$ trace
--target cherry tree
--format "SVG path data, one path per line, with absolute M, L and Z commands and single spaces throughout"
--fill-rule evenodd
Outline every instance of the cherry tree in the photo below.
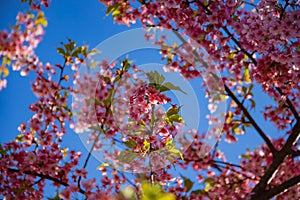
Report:
M 181 105 L 177 105 L 167 93 L 171 91 L 186 92 L 174 83 L 167 82 L 164 76 L 155 71 L 147 72 L 140 69 L 127 58 L 110 63 L 106 59 L 99 62 L 92 62 L 93 58 L 98 52 L 85 46 L 78 46 L 70 39 L 57 47 L 57 53 L 63 57 L 64 63 L 42 63 L 35 51 L 43 36 L 47 20 L 42 11 L 51 5 L 48 0 L 26 1 L 30 6 L 30 12 L 18 13 L 16 25 L 9 30 L 0 31 L 0 55 L 2 62 L 0 70 L 0 91 L 6 88 L 9 71 L 14 70 L 25 76 L 30 72 L 36 75 L 31 84 L 32 91 L 39 99 L 29 107 L 34 114 L 28 122 L 22 122 L 18 128 L 20 134 L 12 141 L 0 145 L 0 158 L 0 194 L 7 199 L 43 199 L 46 187 L 57 187 L 57 193 L 50 199 L 74 199 L 77 194 L 86 199 L 270 199 L 299 199 L 300 189 L 299 141 L 300 131 L 300 40 L 300 9 L 299 1 L 293 0 L 278 1 L 272 0 L 263 0 L 256 3 L 245 1 L 174 0 L 162 1 L 140 0 L 136 1 L 100 0 L 107 8 L 107 15 L 111 15 L 117 23 L 129 26 L 139 21 L 145 29 L 154 28 L 172 30 L 185 45 L 184 51 L 178 50 L 177 46 L 168 46 L 164 37 L 154 43 L 160 47 L 161 57 L 166 60 L 164 69 L 179 72 L 187 81 L 201 76 L 207 80 L 203 83 L 210 103 L 208 107 L 212 113 L 217 109 L 215 105 L 222 101 L 228 102 L 229 106 L 223 115 L 224 119 L 221 129 L 215 129 L 219 134 L 189 130 L 192 141 L 181 136 L 185 122 L 181 114 Z M 233 145 L 239 135 L 246 134 L 250 129 L 255 132 L 265 141 L 252 149 L 240 153 L 241 159 L 239 163 L 230 162 L 219 148 L 219 143 L 223 140 Z M 86 158 L 79 153 L 61 144 L 67 131 L 67 123 L 78 135 L 87 130 L 89 134 L 88 139 L 92 145 Z M 104 149 L 105 144 L 115 148 L 111 151 L 105 151 L 105 158 L 113 162 L 104 162 L 95 170 L 102 173 L 95 177 L 93 172 L 86 170 L 93 152 Z M 266 121 L 256 121 L 253 115 L 253 109 L 260 103 L 266 106 L 260 111 Z M 254 87 L 261 89 L 273 102 L 266 103 L 256 97 Z M 205 137 L 211 133 L 218 141 L 208 152 Z M 209 54 L 209 62 L 203 62 L 199 53 L 199 44 Z M 273 133 L 264 131 L 264 125 L 270 121 L 277 131 Z M 197 175 L 192 178 L 181 175 L 191 169 Z M 83 66 L 90 73 L 84 74 L 79 72 Z M 211 124 L 217 123 L 214 117 L 208 118 Z M 212 70 L 218 70 L 222 76 L 218 77 Z M 68 74 L 65 68 L 71 68 L 74 73 Z M 71 105 L 69 101 L 72 95 L 75 100 Z M 151 40 L 151 34 L 146 34 L 147 39 Z M 46 185 L 46 181 L 51 181 L 51 186 Z M 174 172 L 174 167 L 179 173 Z

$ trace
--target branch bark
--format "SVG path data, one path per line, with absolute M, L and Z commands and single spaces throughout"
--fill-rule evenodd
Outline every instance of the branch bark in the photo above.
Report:
M 292 178 L 284 182 L 278 186 L 275 187 L 270 189 L 270 190 L 265 191 L 262 195 L 256 198 L 256 200 L 264 200 L 269 199 L 285 192 L 286 192 L 292 187 L 300 184 L 300 175 L 297 176 Z
M 300 119 L 300 117 L 296 109 L 288 97 L 286 95 L 286 102 L 289 108 L 293 114 L 296 120 L 299 121 Z M 283 96 L 285 95 L 282 90 L 278 87 L 275 87 L 279 94 Z
M 6 169 L 10 172 L 17 173 L 21 173 L 34 176 L 40 177 L 42 179 L 46 179 L 54 182 L 64 186 L 67 187 L 69 186 L 69 184 L 57 178 L 55 178 L 51 176 L 44 174 L 39 173 L 31 171 L 21 171 L 18 169 L 8 168 Z M 84 194 L 86 193 L 83 189 L 79 188 L 79 193 Z
M 263 195 L 266 191 L 265 189 L 266 187 L 272 180 L 278 170 L 278 168 L 283 162 L 287 155 L 289 155 L 291 151 L 294 144 L 296 143 L 300 136 L 300 121 L 297 121 L 297 122 L 294 126 L 291 133 L 282 149 L 273 157 L 273 161 L 266 171 L 257 185 L 256 185 L 252 191 L 253 194 L 251 198 L 252 200 L 256 200 L 259 196 Z

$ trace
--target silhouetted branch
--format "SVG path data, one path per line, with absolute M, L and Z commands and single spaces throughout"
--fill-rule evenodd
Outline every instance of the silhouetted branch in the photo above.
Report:
M 280 165 L 283 163 L 286 156 L 290 154 L 291 151 L 293 146 L 297 141 L 299 139 L 300 133 L 300 121 L 298 121 L 294 126 L 291 133 L 282 149 L 274 156 L 273 161 L 264 174 L 259 182 L 254 188 L 252 191 L 253 194 L 251 200 L 256 200 L 257 198 L 265 193 L 266 186 L 270 183 L 276 174 Z
M 17 169 L 9 168 L 6 169 L 10 172 L 17 173 L 21 173 L 29 175 L 36 176 L 42 178 L 38 181 L 41 181 L 41 179 L 46 179 L 54 182 L 64 186 L 67 187 L 69 186 L 69 184 L 57 178 L 55 178 L 49 175 L 39 173 L 31 171 L 21 171 Z M 84 194 L 86 193 L 83 189 L 79 188 L 79 193 Z
M 294 186 L 299 184 L 300 182 L 300 175 L 297 176 L 292 178 L 284 182 L 278 186 L 275 187 L 270 189 L 270 190 L 265 191 L 259 196 L 254 199 L 258 200 L 264 200 L 269 199 L 283 193 L 288 191 L 288 190 Z
M 225 86 L 225 90 L 227 93 L 233 100 L 241 109 L 250 122 L 256 130 L 266 143 L 273 155 L 274 155 L 278 152 L 277 151 L 274 146 L 270 139 L 266 135 L 258 125 L 254 119 L 252 117 L 248 111 L 245 107 L 238 99 L 226 84 Z

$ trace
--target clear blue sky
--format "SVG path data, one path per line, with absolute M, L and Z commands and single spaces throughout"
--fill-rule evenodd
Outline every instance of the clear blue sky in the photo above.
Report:
M 106 8 L 96 0 L 90 1 L 81 1 L 67 0 L 61 1 L 53 0 L 49 9 L 45 9 L 45 15 L 48 21 L 48 25 L 46 28 L 46 33 L 37 50 L 37 54 L 43 62 L 49 62 L 54 64 L 62 61 L 56 52 L 56 48 L 62 40 L 64 43 L 68 37 L 80 44 L 86 44 L 93 47 L 113 35 L 129 29 L 128 27 L 119 25 L 114 23 L 111 17 L 105 17 Z M 0 143 L 12 140 L 18 133 L 17 128 L 20 122 L 28 121 L 32 114 L 28 108 L 30 104 L 34 102 L 35 98 L 30 89 L 30 82 L 33 76 L 21 77 L 18 72 L 11 72 L 8 78 L 8 87 L 0 92 Z M 247 147 L 252 148 L 263 142 L 255 131 L 251 130 L 246 135 L 239 137 L 239 141 L 233 146 L 222 142 L 220 148 L 225 151 L 230 161 L 237 162 L 238 158 L 237 156 L 245 151 Z M 15 23 L 15 18 L 18 12 L 27 10 L 27 5 L 21 5 L 18 0 L 0 0 L 0 30 L 7 29 Z M 260 94 L 256 98 L 258 107 L 255 112 L 254 116 L 261 125 L 263 129 L 269 133 L 274 130 L 271 124 L 266 124 L 261 116 L 259 112 L 261 103 L 265 105 L 266 98 L 259 90 L 255 90 Z M 65 137 L 65 145 L 71 144 L 70 149 L 74 148 L 76 150 L 82 151 L 85 155 L 86 151 L 77 135 L 70 130 Z M 92 162 L 89 169 L 95 169 L 97 162 Z M 138 24 L 134 27 L 140 27 Z

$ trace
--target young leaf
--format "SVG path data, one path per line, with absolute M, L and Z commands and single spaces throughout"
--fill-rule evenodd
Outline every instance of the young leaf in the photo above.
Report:
M 214 179 L 210 177 L 209 177 L 205 179 L 204 178 L 203 184 L 205 184 L 205 188 L 204 191 L 207 192 L 214 186 Z
M 146 152 L 148 152 L 150 149 L 150 144 L 146 139 L 144 142 L 144 147 Z
M 184 159 L 183 155 L 180 150 L 173 148 L 172 148 L 170 149 L 169 150 L 170 153 L 176 155 L 174 156 L 179 156 L 183 161 Z
M 116 2 L 115 4 L 113 4 L 107 7 L 106 16 L 107 16 L 111 13 L 117 11 L 115 10 L 119 10 L 119 6 Z
M 40 11 L 40 13 L 39 11 L 35 22 L 36 25 L 42 24 L 41 25 L 45 27 L 47 26 L 47 21 L 45 17 L 44 16 L 44 12 Z
M 186 188 L 186 192 L 189 192 L 192 188 L 194 184 L 190 179 L 182 175 L 181 175 L 184 181 L 184 185 Z
M 157 85 L 161 85 L 165 80 L 165 77 L 157 72 L 158 71 L 150 71 L 152 72 L 148 72 L 147 75 L 150 82 L 151 83 L 153 83 Z
M 134 148 L 138 145 L 137 144 L 134 140 L 129 140 L 123 143 L 125 144 L 125 145 L 130 148 Z
M 62 55 L 65 56 L 66 54 L 64 50 L 64 49 L 59 47 L 58 49 L 57 47 L 57 52 Z
M 244 75 L 244 81 L 247 83 L 251 83 L 250 74 L 250 70 L 247 66 L 244 71 L 243 77 Z
M 173 107 L 173 106 L 169 108 L 166 114 L 168 117 L 175 114 L 178 114 L 182 106 L 177 107 Z
M 124 150 L 126 151 L 122 151 L 117 157 L 117 160 L 121 161 L 119 162 L 129 163 L 133 161 L 136 157 L 136 154 L 133 152 L 129 150 Z
M 163 192 L 160 185 L 153 185 L 148 183 L 144 181 L 142 184 L 142 190 L 143 194 L 141 200 L 174 200 L 176 199 L 175 195 L 171 194 L 172 193 L 167 193 Z
M 176 90 L 181 92 L 185 94 L 188 94 L 179 87 L 174 85 L 170 82 L 167 82 L 163 84 L 160 88 L 160 92 L 162 92 L 172 90 Z

